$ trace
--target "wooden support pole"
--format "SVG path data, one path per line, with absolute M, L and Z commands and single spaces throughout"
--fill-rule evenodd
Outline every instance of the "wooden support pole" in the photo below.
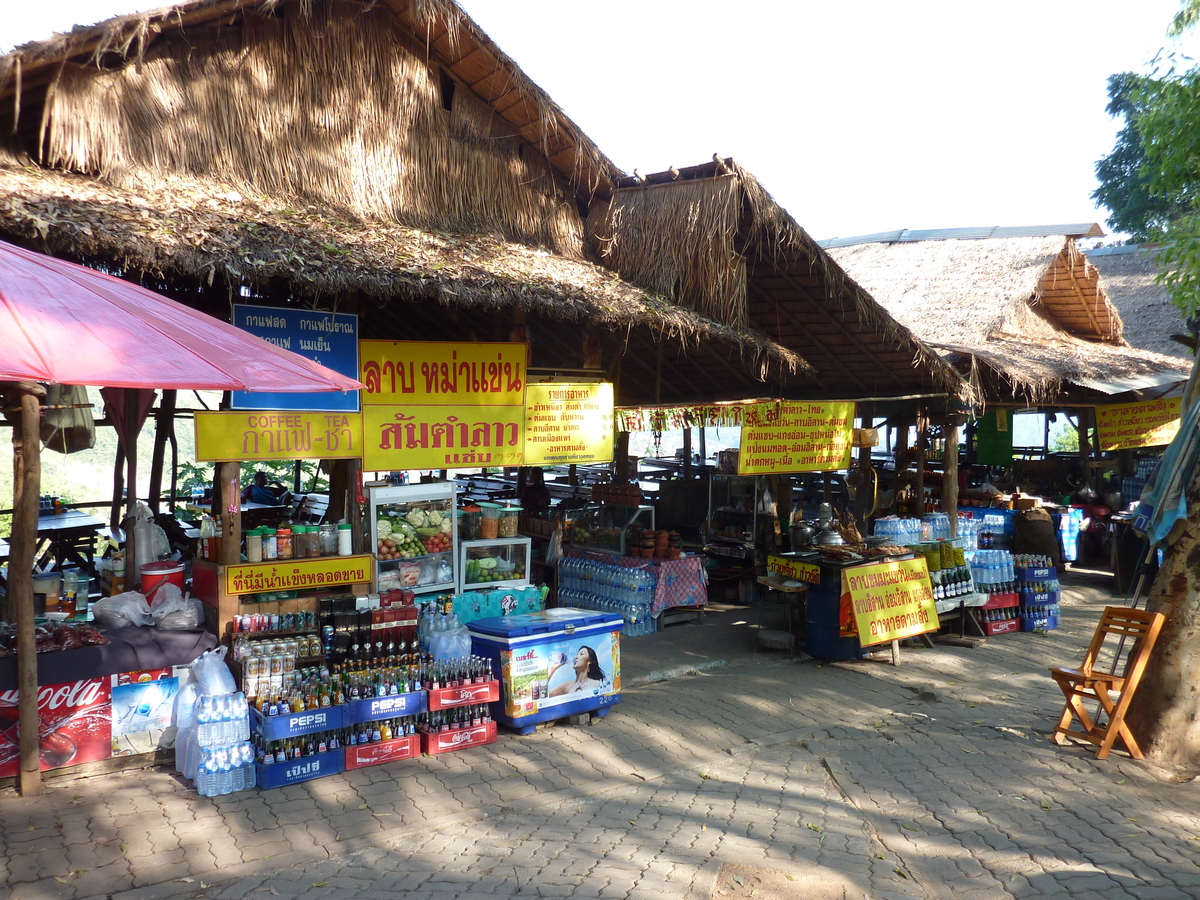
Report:
M 928 445 L 929 419 L 926 407 L 921 407 L 918 413 L 917 424 L 915 504 L 916 508 L 915 514 L 918 518 L 922 516 L 924 511 L 925 462 Z
M 138 389 L 126 388 L 124 392 L 125 421 L 124 436 L 126 465 L 125 490 L 125 513 L 123 523 L 126 542 L 125 560 L 126 584 L 140 587 L 140 573 L 137 566 L 137 553 L 134 522 L 134 512 L 137 499 L 137 440 L 139 431 L 138 412 Z
M 327 521 L 339 524 L 345 518 L 348 522 L 347 511 L 353 500 L 349 495 L 350 487 L 354 482 L 349 471 L 350 460 L 333 460 L 330 475 L 330 494 Z
M 948 514 L 951 539 L 957 536 L 957 510 L 959 491 L 958 475 L 959 471 L 959 421 L 953 418 L 946 427 L 945 450 L 943 464 L 942 510 Z
M 240 561 L 241 529 L 240 493 L 237 489 L 240 481 L 240 462 L 218 462 L 215 472 L 214 498 L 220 490 L 221 501 L 218 512 L 222 530 L 221 550 L 219 562 L 223 565 L 237 565 Z
M 866 519 L 872 510 L 875 493 L 877 489 L 871 463 L 872 448 L 865 445 L 859 449 L 857 462 L 860 476 L 855 493 L 855 516 L 861 533 L 865 536 L 868 532 Z M 873 427 L 873 406 L 863 402 L 859 407 L 860 423 L 863 430 Z
M 1090 462 L 1091 450 L 1088 432 L 1090 409 L 1081 407 L 1078 411 L 1078 422 L 1077 429 L 1078 433 L 1079 455 L 1082 468 L 1082 477 L 1081 488 L 1085 485 L 1092 486 L 1092 470 Z
M 625 431 L 618 432 L 616 450 L 614 460 L 614 482 L 620 484 L 629 484 L 629 457 L 628 453 L 630 433 Z
M 177 392 L 173 390 L 163 390 L 155 421 L 155 430 L 150 481 L 148 488 L 148 500 L 151 511 L 157 516 L 161 511 L 161 498 L 166 444 L 174 438 L 174 416 Z M 172 503 L 174 499 L 172 490 Z
M 686 426 L 683 430 L 683 479 L 692 479 L 692 429 Z
M 578 486 L 579 482 L 577 464 L 571 463 L 568 469 L 568 483 L 573 487 Z
M 706 444 L 706 430 L 704 426 L 698 427 L 698 442 L 699 462 L 701 474 L 705 471 L 707 457 Z
M 19 788 L 23 796 L 41 795 L 42 791 L 40 765 L 37 656 L 34 629 L 34 607 L 32 571 L 36 551 L 41 468 L 40 453 L 40 396 L 44 396 L 44 388 L 36 384 L 20 383 L 20 427 L 13 432 L 14 464 L 14 505 L 8 583 L 10 605 L 15 605 L 17 633 L 17 652 Z

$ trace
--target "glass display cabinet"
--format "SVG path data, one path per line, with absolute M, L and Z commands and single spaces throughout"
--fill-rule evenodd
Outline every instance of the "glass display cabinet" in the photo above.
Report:
M 464 541 L 459 544 L 460 591 L 496 588 L 509 588 L 522 587 L 528 584 L 532 541 L 527 537 Z
M 455 591 L 457 586 L 455 508 L 456 489 L 452 483 L 433 483 L 369 488 L 372 548 L 377 558 L 375 591 L 406 589 L 417 593 Z
M 624 556 L 629 554 L 629 534 L 635 524 L 640 530 L 655 531 L 654 508 L 649 506 L 626 507 L 606 504 L 586 507 L 578 513 L 571 527 L 572 546 L 580 549 L 597 550 Z

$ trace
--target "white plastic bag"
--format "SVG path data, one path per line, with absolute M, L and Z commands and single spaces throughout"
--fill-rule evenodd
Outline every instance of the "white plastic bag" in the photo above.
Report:
M 200 694 L 209 696 L 234 693 L 237 689 L 232 674 L 224 661 L 229 649 L 225 646 L 220 646 L 203 654 L 192 663 L 192 670 Z
M 95 621 L 102 627 L 112 628 L 134 626 L 144 626 L 151 623 L 151 610 L 143 594 L 132 591 L 101 599 L 91 606 Z
M 429 639 L 430 651 L 436 661 L 467 657 L 471 656 L 471 638 L 468 628 L 460 622 L 456 615 L 450 615 L 444 629 L 433 631 Z
M 562 556 L 562 528 L 561 524 L 556 524 L 555 526 L 545 554 L 545 562 L 550 565 L 555 565 Z
M 183 593 L 177 586 L 169 582 L 164 582 L 153 592 L 153 600 L 150 606 L 154 627 L 164 630 L 193 630 L 199 627 L 204 620 L 204 610 L 199 600 Z
M 195 709 L 200 690 L 195 682 L 184 685 L 176 695 L 175 718 L 177 729 L 175 744 L 175 754 L 176 770 L 190 780 L 195 780 L 196 766 L 198 758 L 197 723 Z

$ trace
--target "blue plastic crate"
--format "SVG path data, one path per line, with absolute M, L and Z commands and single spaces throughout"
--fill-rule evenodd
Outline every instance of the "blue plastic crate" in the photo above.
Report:
M 1046 568 L 1016 568 L 1015 573 L 1018 581 L 1037 582 L 1051 581 L 1057 578 L 1057 570 L 1053 567 Z
M 255 708 L 250 707 L 251 727 L 256 734 L 260 734 L 267 741 L 283 740 L 304 735 L 343 728 L 350 723 L 345 704 L 314 710 L 309 710 L 276 716 L 265 716 Z
M 259 789 L 270 789 L 299 783 L 321 777 L 342 773 L 345 768 L 345 751 L 339 749 L 283 762 L 270 764 L 256 763 L 258 785 Z
M 1047 615 L 1027 616 L 1023 616 L 1021 620 L 1021 628 L 1023 632 L 1031 632 L 1039 630 L 1056 630 L 1059 626 L 1059 616 L 1055 614 L 1045 614 Z
M 346 704 L 347 712 L 346 725 L 416 715 L 428 710 L 427 691 L 421 690 L 401 694 L 354 700 Z

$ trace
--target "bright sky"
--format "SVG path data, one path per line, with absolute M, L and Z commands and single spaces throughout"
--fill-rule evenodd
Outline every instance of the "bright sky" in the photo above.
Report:
M 745 165 L 808 232 L 821 239 L 895 229 L 1102 222 L 1106 215 L 1091 202 L 1095 161 L 1111 149 L 1118 123 L 1106 116 L 1106 78 L 1117 71 L 1140 70 L 1168 42 L 1164 32 L 1180 0 L 1094 0 L 1086 4 L 1052 0 L 1009 0 L 997 4 L 953 0 L 828 2 L 824 0 L 746 0 L 734 5 L 697 0 L 606 0 L 605 4 L 551 0 L 461 0 L 468 12 L 620 167 L 645 173 L 707 161 L 717 151 Z M 57 0 L 21 4 L 0 19 L 0 52 L 78 24 L 163 4 L 141 0 Z M 1181 50 L 1200 51 L 1200 38 L 1192 35 Z

